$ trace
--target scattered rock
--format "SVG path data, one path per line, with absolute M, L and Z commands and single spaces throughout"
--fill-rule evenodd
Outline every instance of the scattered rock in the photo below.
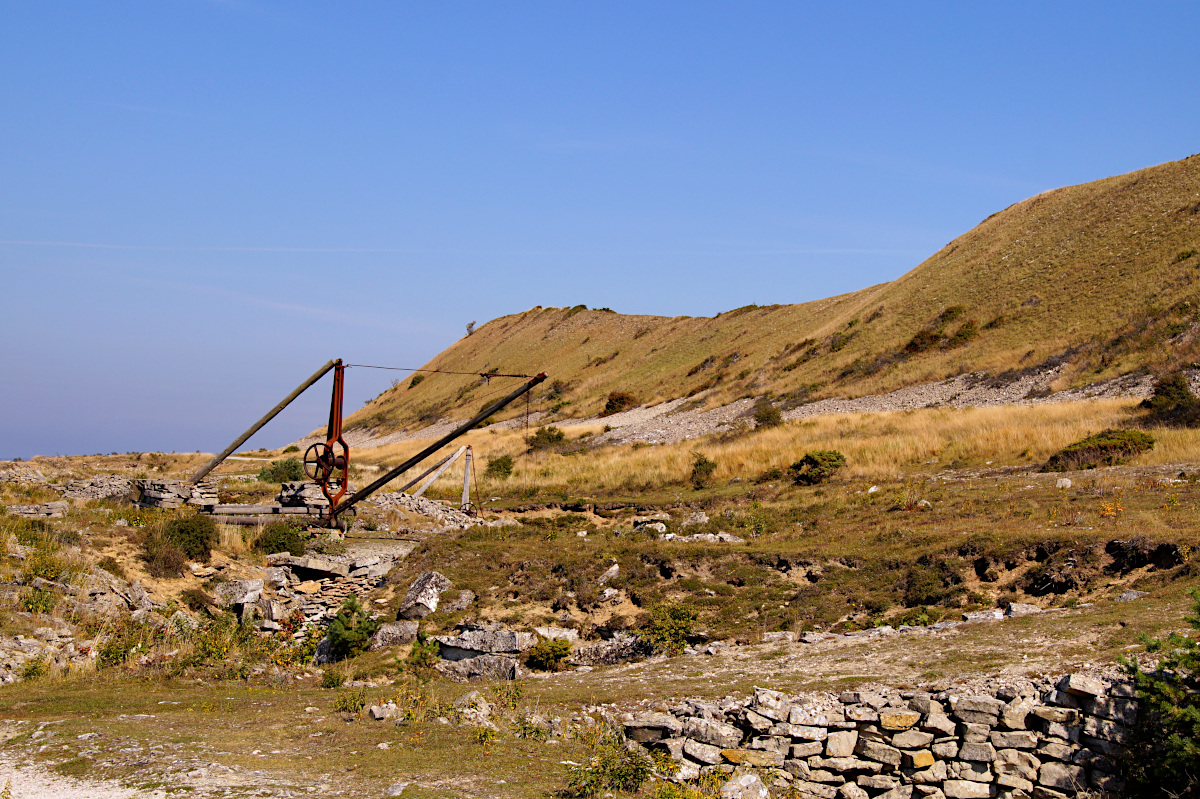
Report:
M 372 639 L 371 650 L 377 650 L 392 646 L 397 646 L 412 643 L 416 638 L 419 626 L 418 622 L 414 620 L 399 620 L 382 624 Z
M 440 595 L 452 585 L 451 581 L 443 575 L 435 571 L 428 571 L 422 573 L 416 578 L 408 590 L 398 612 L 398 617 L 402 619 L 420 619 L 437 610 Z

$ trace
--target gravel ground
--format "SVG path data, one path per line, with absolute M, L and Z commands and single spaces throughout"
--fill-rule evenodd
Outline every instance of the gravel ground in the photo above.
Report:
M 145 792 L 122 787 L 117 782 L 66 777 L 33 763 L 19 763 L 6 756 L 0 756 L 0 791 L 6 785 L 10 788 L 13 799 L 161 799 L 167 795 L 164 791 Z

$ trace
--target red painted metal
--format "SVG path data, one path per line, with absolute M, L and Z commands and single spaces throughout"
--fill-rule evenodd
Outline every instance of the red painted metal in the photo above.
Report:
M 326 441 L 312 444 L 307 450 L 304 457 L 304 468 L 308 477 L 318 484 L 329 503 L 329 520 L 333 521 L 339 502 L 348 490 L 348 473 L 350 462 L 350 450 L 342 434 L 344 381 L 345 366 L 340 359 L 335 362 L 333 387 Z

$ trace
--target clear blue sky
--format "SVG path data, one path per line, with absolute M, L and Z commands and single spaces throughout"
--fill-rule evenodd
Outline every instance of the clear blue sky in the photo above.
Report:
M 154 0 L 147 2 L 5 3 L 0 40 L 0 458 L 116 451 L 218 449 L 326 359 L 417 366 L 461 336 L 465 325 L 533 307 L 582 303 L 635 313 L 709 315 L 741 305 L 807 301 L 895 278 L 989 214 L 1036 192 L 1182 158 L 1200 149 L 1196 69 L 1200 3 L 603 2 L 351 3 Z M 323 423 L 328 380 L 252 442 L 275 447 Z M 350 371 L 347 405 L 352 409 L 388 386 L 388 372 Z

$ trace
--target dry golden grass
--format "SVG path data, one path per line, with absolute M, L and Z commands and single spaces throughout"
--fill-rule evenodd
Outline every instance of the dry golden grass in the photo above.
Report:
M 1070 350 L 1072 356 L 1063 383 L 1086 383 L 1143 368 L 1159 369 L 1200 360 L 1195 313 L 1200 297 L 1195 286 L 1200 254 L 1182 257 L 1200 248 L 1200 156 L 1041 194 L 991 216 L 897 280 L 845 295 L 799 305 L 749 306 L 710 318 L 631 316 L 573 308 L 538 308 L 491 321 L 432 360 L 429 368 L 475 372 L 546 372 L 566 385 L 560 396 L 549 397 L 549 385 L 535 389 L 533 408 L 546 411 L 567 400 L 558 413 L 580 418 L 599 412 L 609 391 L 631 391 L 642 404 L 689 395 L 711 384 L 710 403 L 771 392 L 778 395 L 814 389 L 819 396 L 862 396 L 980 369 L 994 373 L 1031 367 Z M 414 389 L 406 380 L 352 416 L 351 426 L 414 429 L 437 417 L 465 418 L 517 383 L 432 373 Z M 948 337 L 972 319 L 978 334 L 961 347 L 936 346 L 900 361 L 895 358 L 916 333 L 951 306 L 962 306 L 962 315 L 944 327 Z
M 472 431 L 463 440 L 473 446 L 480 480 L 489 457 L 514 455 L 517 467 L 509 481 L 484 480 L 483 491 L 504 493 L 557 488 L 583 494 L 615 490 L 647 490 L 687 480 L 696 451 L 717 462 L 716 480 L 751 479 L 772 468 L 784 469 L 811 450 L 832 449 L 845 453 L 848 463 L 843 474 L 865 478 L 892 479 L 918 471 L 985 465 L 1025 465 L 1041 463 L 1064 446 L 1103 429 L 1131 425 L 1134 403 L 1126 399 L 964 409 L 938 408 L 894 412 L 824 415 L 753 433 L 723 443 L 718 437 L 653 446 L 604 446 L 576 454 L 525 454 L 524 431 Z M 1131 462 L 1137 466 L 1194 460 L 1200 449 L 1200 430 L 1156 429 L 1151 431 L 1159 443 L 1154 449 Z M 360 459 L 370 463 L 397 463 L 429 442 L 409 441 L 379 449 L 360 451 Z M 444 495 L 461 489 L 462 470 L 454 467 L 441 477 L 432 489 Z M 600 430 L 599 425 L 561 426 L 571 440 Z

